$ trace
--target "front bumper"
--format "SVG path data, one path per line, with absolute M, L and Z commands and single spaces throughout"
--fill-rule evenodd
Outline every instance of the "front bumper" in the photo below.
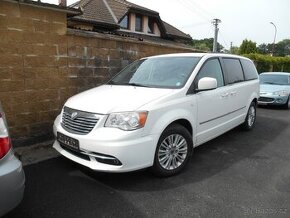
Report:
M 0 217 L 18 205 L 21 201 L 23 197 L 25 185 L 25 175 L 22 167 L 22 163 L 15 157 L 12 150 L 10 150 L 10 151 L 4 158 L 0 160 L 0 213 Z
M 155 151 L 159 136 L 157 135 L 152 135 L 142 136 L 142 129 L 131 131 L 125 131 L 114 128 L 108 128 L 102 127 L 102 124 L 96 126 L 90 133 L 83 135 L 74 134 L 67 131 L 60 125 L 60 118 L 58 117 L 54 124 L 54 133 L 56 137 L 58 132 L 75 139 L 79 140 L 79 150 L 71 150 L 63 146 L 57 139 L 52 146 L 62 155 L 78 163 L 97 171 L 112 172 L 125 172 L 132 171 L 152 166 L 154 159 Z M 114 165 L 114 161 L 112 158 L 114 158 L 120 162 Z M 106 158 L 110 158 L 113 162 L 109 163 Z M 102 158 L 106 160 L 102 161 Z
M 258 100 L 258 104 L 261 105 L 283 105 L 287 103 L 288 97 L 289 96 L 283 96 L 267 95 L 260 95 L 259 99 Z

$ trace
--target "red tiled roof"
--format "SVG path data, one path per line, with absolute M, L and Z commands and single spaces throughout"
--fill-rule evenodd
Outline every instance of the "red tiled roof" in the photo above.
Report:
M 175 36 L 182 38 L 186 38 L 191 39 L 190 35 L 186 34 L 173 26 L 169 24 L 164 21 L 162 21 L 166 30 L 166 34 L 168 35 Z
M 82 8 L 83 12 L 83 14 L 79 16 L 75 16 L 76 19 L 81 20 L 89 21 L 93 22 L 106 23 L 115 25 L 116 23 L 107 7 L 106 6 L 103 0 L 82 0 L 71 6 L 75 7 L 79 7 Z
M 118 21 L 120 21 L 122 17 L 123 18 L 125 14 L 127 14 L 130 7 L 130 5 L 126 3 L 124 2 L 126 1 L 116 0 L 106 0 L 108 4 L 113 12 Z
M 160 27 L 162 32 L 165 31 L 162 35 L 169 38 L 174 38 L 191 39 L 191 37 L 169 24 L 161 20 L 158 12 L 152 10 L 132 3 L 125 0 L 81 0 L 70 6 L 73 7 L 81 7 L 83 10 L 83 14 L 79 16 L 74 17 L 73 19 L 82 20 L 86 22 L 98 23 L 102 23 L 103 25 L 107 24 L 111 26 L 115 26 L 115 29 L 118 29 L 118 24 L 125 15 L 129 13 L 129 11 L 136 11 L 147 15 L 156 17 L 159 21 Z

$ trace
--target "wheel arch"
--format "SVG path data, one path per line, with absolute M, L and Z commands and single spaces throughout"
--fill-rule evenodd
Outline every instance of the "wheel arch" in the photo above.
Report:
M 184 119 L 178 119 L 170 123 L 166 128 L 167 128 L 172 125 L 174 124 L 178 124 L 186 128 L 192 137 L 193 135 L 193 129 L 191 124 L 188 120 L 183 118 Z

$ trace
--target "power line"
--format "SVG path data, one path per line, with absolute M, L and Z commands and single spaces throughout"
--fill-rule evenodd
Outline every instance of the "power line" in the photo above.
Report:
M 194 7 L 194 8 L 198 8 L 199 10 L 199 11 L 203 12 L 206 17 L 210 20 L 214 17 L 214 15 L 210 13 L 206 10 L 193 0 L 183 0 L 185 1 L 190 5 Z
M 185 0 L 177 0 L 183 7 L 192 13 L 192 14 L 197 15 L 201 18 L 207 21 L 210 21 L 210 19 L 208 19 L 208 17 L 202 14 L 202 12 L 201 14 L 199 10 L 195 10 L 197 9 L 191 7 L 188 3 L 188 2 L 183 1 Z
M 228 48 L 229 47 L 226 41 L 224 36 L 220 30 L 219 34 L 220 32 L 220 36 L 223 41 L 223 42 L 226 48 L 227 47 Z
M 208 22 L 197 22 L 199 23 L 194 23 L 180 27 L 182 28 L 193 27 L 203 25 L 208 24 Z

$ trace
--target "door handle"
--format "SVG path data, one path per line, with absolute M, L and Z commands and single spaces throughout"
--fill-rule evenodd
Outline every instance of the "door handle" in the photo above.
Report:
M 229 93 L 224 93 L 220 95 L 222 96 L 220 97 L 224 98 L 229 96 Z
M 237 91 L 232 91 L 234 92 L 230 92 L 230 94 L 231 96 L 235 96 L 237 93 Z

